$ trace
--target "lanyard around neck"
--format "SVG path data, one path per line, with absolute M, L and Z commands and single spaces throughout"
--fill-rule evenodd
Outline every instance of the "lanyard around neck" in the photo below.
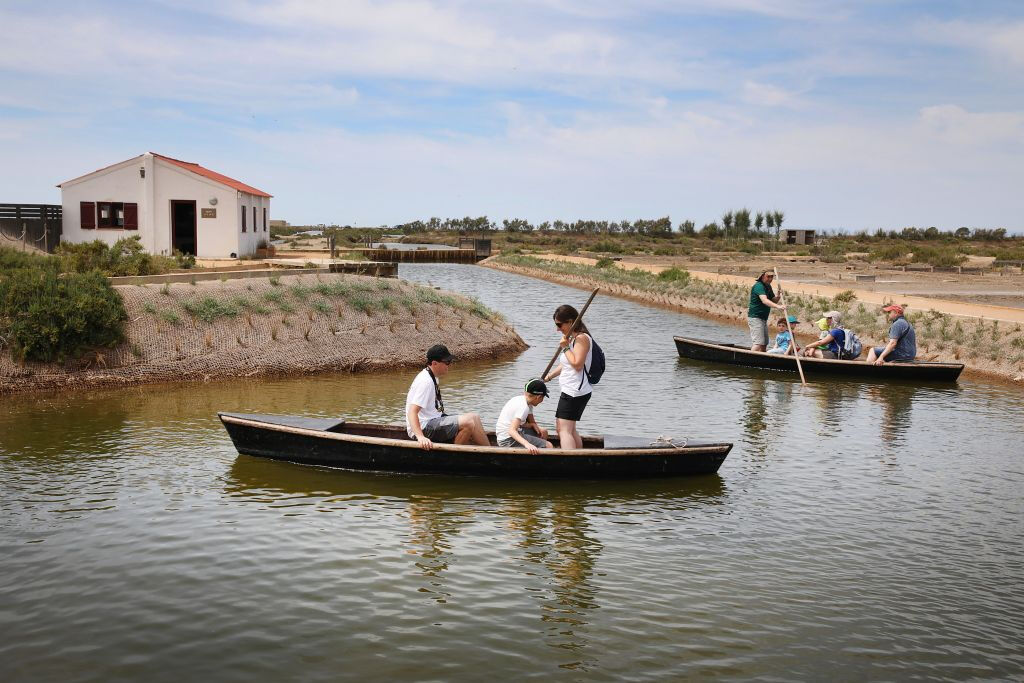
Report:
M 445 413 L 444 406 L 439 387 L 439 385 L 435 376 L 431 369 L 428 366 L 426 369 L 433 383 L 435 390 L 435 407 L 442 415 Z

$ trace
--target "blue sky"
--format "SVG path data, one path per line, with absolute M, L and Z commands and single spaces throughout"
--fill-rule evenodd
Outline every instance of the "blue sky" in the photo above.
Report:
M 0 201 L 59 203 L 57 183 L 148 150 L 196 162 L 273 193 L 272 215 L 294 223 L 393 224 L 420 218 L 487 214 L 493 219 L 690 219 L 701 225 L 737 208 L 784 210 L 788 226 L 853 229 L 908 226 L 1024 228 L 1024 3 L 1014 0 L 961 1 L 865 0 L 562 0 L 474 1 L 186 0 L 159 2 L 5 2 L 0 5 L 0 149 Z

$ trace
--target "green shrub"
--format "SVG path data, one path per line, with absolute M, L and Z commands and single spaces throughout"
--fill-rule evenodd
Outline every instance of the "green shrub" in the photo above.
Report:
M 176 249 L 172 253 L 172 258 L 179 269 L 190 269 L 195 267 L 196 257 L 191 254 L 186 254 Z
M 657 277 L 659 281 L 675 282 L 684 286 L 689 283 L 691 277 L 689 271 L 676 267 L 672 267 L 659 273 Z
M 615 262 L 611 258 L 603 257 L 605 258 L 598 259 L 595 265 L 598 268 L 607 268 L 613 266 Z
M 899 244 L 888 244 L 878 246 L 871 250 L 868 257 L 869 261 L 886 261 L 897 262 L 905 260 L 908 250 L 906 246 Z
M 205 297 L 197 302 L 193 301 L 186 301 L 181 304 L 190 315 L 206 322 L 211 322 L 216 319 L 222 317 L 233 317 L 239 315 L 239 308 L 230 302 L 222 302 L 210 297 Z
M 925 263 L 935 266 L 945 267 L 961 265 L 966 260 L 966 256 L 957 252 L 953 247 L 933 247 L 926 245 L 915 245 L 912 262 L 921 263 Z
M 14 270 L 24 268 L 35 269 L 58 270 L 60 263 L 56 257 L 24 252 L 9 248 L 0 246 L 0 273 L 9 273 Z
M 623 246 L 616 241 L 608 239 L 598 241 L 592 245 L 591 249 L 597 252 L 614 253 L 619 254 L 623 253 Z
M 833 304 L 840 305 L 849 304 L 856 300 L 857 296 L 853 290 L 845 290 L 833 296 Z
M 14 355 L 17 359 L 50 362 L 76 358 L 93 349 L 114 346 L 124 341 L 124 323 L 127 317 L 122 300 L 103 275 L 97 272 L 60 275 L 52 267 L 42 268 L 22 268 L 5 273 L 0 279 L 0 332 L 10 345 Z
M 166 272 L 171 266 L 177 265 L 174 260 L 164 257 L 155 257 L 146 253 L 138 235 L 119 239 L 112 247 L 99 240 L 80 244 L 62 243 L 56 248 L 62 271 L 82 273 L 98 270 L 109 276 L 151 275 Z

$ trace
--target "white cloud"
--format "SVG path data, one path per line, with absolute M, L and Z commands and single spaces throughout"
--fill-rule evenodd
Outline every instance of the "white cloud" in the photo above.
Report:
M 942 22 L 936 21 L 921 22 L 916 32 L 921 39 L 941 44 L 965 48 L 988 54 L 992 58 L 998 61 L 1005 61 L 1014 66 L 1024 65 L 1024 22 L 973 22 L 960 20 Z
M 971 113 L 959 106 L 948 104 L 925 107 L 920 111 L 920 123 L 924 131 L 939 141 L 962 148 L 977 149 L 992 145 L 1002 146 L 1015 145 L 1019 151 L 1024 151 L 1024 112 L 991 112 Z

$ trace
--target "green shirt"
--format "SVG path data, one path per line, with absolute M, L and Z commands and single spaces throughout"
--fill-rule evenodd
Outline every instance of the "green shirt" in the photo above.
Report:
M 748 317 L 759 318 L 763 320 L 767 320 L 771 311 L 770 307 L 761 302 L 760 296 L 765 295 L 770 301 L 774 296 L 773 291 L 762 282 L 763 281 L 756 281 L 751 290 L 750 300 L 748 310 Z

